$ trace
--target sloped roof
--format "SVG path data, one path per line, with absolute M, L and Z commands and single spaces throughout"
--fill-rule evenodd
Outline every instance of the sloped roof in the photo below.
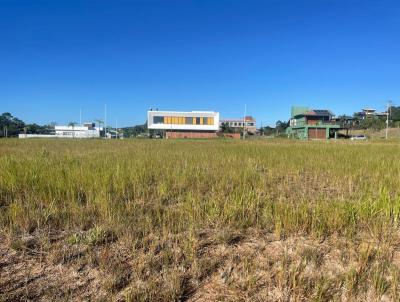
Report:
M 329 116 L 333 115 L 331 111 L 327 110 L 321 110 L 317 109 L 319 110 L 312 110 L 314 111 L 316 115 L 320 115 Z
M 314 109 L 306 112 L 295 115 L 298 117 L 301 116 L 331 116 L 334 114 L 331 111 L 323 109 Z

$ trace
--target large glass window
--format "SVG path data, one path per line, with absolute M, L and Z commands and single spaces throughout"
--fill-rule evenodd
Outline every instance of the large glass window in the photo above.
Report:
M 164 122 L 164 117 L 162 116 L 154 116 L 153 119 L 153 123 L 156 124 L 163 124 Z
M 153 119 L 153 124 L 167 124 L 186 125 L 214 125 L 214 117 L 194 117 L 174 116 L 154 116 Z

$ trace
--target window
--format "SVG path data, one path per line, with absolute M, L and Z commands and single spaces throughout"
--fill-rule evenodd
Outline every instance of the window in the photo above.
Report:
M 185 124 L 191 125 L 192 123 L 193 125 L 193 118 L 191 117 L 186 117 L 185 120 Z
M 200 117 L 196 117 L 195 125 L 196 123 L 196 125 L 200 125 Z
M 208 118 L 206 117 L 203 118 L 203 123 L 204 125 L 208 125 Z
M 154 116 L 153 119 L 153 123 L 156 124 L 163 124 L 164 122 L 164 117 L 162 116 Z

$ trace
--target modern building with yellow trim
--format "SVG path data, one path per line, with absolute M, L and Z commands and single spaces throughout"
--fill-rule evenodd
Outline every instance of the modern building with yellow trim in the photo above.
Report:
M 217 132 L 219 129 L 219 113 L 211 111 L 192 111 L 188 112 L 170 111 L 148 111 L 148 129 L 159 130 L 173 131 L 204 132 Z

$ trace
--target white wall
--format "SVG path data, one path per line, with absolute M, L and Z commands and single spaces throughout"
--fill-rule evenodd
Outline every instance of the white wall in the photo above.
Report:
M 55 129 L 55 134 L 49 134 L 45 135 L 41 134 L 19 134 L 19 138 L 99 138 L 100 136 L 100 132 L 98 128 L 97 128 L 90 130 L 89 131 L 87 127 L 74 127 L 74 128 L 66 126 L 56 126 Z
M 60 131 L 62 130 L 56 130 L 55 136 L 60 137 L 64 137 L 69 138 L 67 137 L 78 138 L 93 138 L 100 137 L 100 133 L 99 130 L 82 130 L 74 131 L 70 129 L 68 130 Z
M 50 134 L 46 135 L 42 134 L 19 134 L 18 138 L 53 138 L 57 136 Z

